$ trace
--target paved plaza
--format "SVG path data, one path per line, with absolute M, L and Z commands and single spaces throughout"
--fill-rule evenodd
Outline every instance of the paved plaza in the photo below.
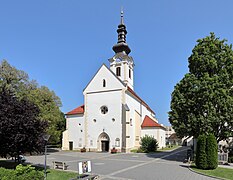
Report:
M 47 163 L 52 169 L 52 161 L 60 161 L 65 162 L 69 165 L 67 170 L 78 171 L 78 162 L 89 160 L 91 160 L 92 164 L 92 173 L 100 176 L 100 179 L 109 180 L 113 179 L 122 180 L 130 179 L 141 180 L 187 180 L 191 179 L 194 180 L 198 180 L 213 179 L 193 172 L 189 170 L 187 164 L 183 163 L 183 162 L 186 157 L 187 147 L 182 147 L 178 149 L 171 152 L 165 152 L 148 154 L 140 153 L 120 153 L 114 154 L 106 153 L 90 152 L 82 153 L 78 152 L 66 151 L 49 152 L 47 159 Z M 34 164 L 44 165 L 44 158 L 43 154 L 38 156 L 28 156 L 27 161 Z

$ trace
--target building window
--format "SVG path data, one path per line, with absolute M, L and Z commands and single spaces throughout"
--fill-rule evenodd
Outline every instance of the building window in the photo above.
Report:
M 102 106 L 100 109 L 102 114 L 106 114 L 108 112 L 108 108 L 106 106 Z
M 120 139 L 118 138 L 116 138 L 115 142 L 115 146 L 118 147 L 120 147 Z
M 90 146 L 93 146 L 93 140 L 90 140 Z
M 121 76 L 121 67 L 117 67 L 116 70 L 116 74 L 117 76 Z
M 96 119 L 93 119 L 93 122 L 96 123 Z
M 103 79 L 103 87 L 106 87 L 106 81 L 107 80 Z
M 112 118 L 112 121 L 115 122 L 115 118 Z
M 82 147 L 82 138 L 79 138 L 79 145 L 77 146 Z
M 131 70 L 129 68 L 129 77 L 131 80 Z
M 132 117 L 130 120 L 130 126 L 132 126 Z

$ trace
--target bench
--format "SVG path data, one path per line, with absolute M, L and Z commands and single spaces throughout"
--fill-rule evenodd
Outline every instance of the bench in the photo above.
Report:
M 67 166 L 65 162 L 53 161 L 53 168 L 55 169 L 60 167 L 61 168 L 64 170 L 66 170 L 68 166 L 68 164 Z

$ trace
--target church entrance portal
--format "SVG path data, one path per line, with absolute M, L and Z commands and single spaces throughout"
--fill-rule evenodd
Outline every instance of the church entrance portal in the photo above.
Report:
M 109 150 L 109 141 L 101 141 L 101 146 L 102 152 L 108 152 Z
M 99 151 L 105 152 L 108 152 L 109 150 L 109 144 L 110 140 L 108 135 L 104 132 L 100 134 L 98 140 L 98 145 L 99 149 L 98 147 Z

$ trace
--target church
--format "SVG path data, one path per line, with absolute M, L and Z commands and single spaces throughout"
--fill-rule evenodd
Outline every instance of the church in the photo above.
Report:
M 134 88 L 134 61 L 130 54 L 131 50 L 126 42 L 126 36 L 127 32 L 123 17 L 123 12 L 121 12 L 121 19 L 117 29 L 118 37 L 118 42 L 112 48 L 115 53 L 113 57 L 109 59 L 110 67 L 103 64 L 99 69 L 94 76 L 83 90 L 84 100 L 84 104 L 66 113 L 66 129 L 63 133 L 62 144 L 62 150 L 79 150 L 85 147 L 88 151 L 97 151 L 108 152 L 113 148 L 117 149 L 118 152 L 130 152 L 130 150 L 140 148 L 140 138 L 146 135 L 153 136 L 158 142 L 159 148 L 165 147 L 165 127 L 159 123 L 155 116 L 155 112 L 150 108 L 148 104 L 135 93 Z

